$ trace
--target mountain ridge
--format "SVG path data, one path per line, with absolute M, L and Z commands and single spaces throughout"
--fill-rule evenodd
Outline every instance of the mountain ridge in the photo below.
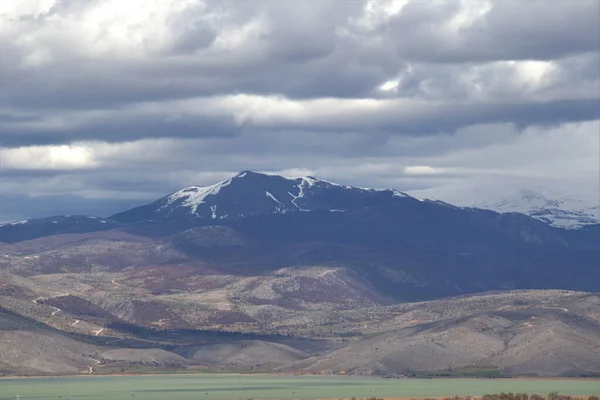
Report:
M 342 185 L 310 176 L 295 178 L 286 178 L 282 176 L 255 172 L 247 170 L 216 184 L 205 186 L 192 186 L 176 191 L 153 202 L 117 213 L 107 218 L 84 216 L 60 216 L 19 221 L 0 225 L 0 242 L 10 243 L 58 234 L 80 233 L 113 229 L 138 229 L 145 234 L 163 235 L 164 231 L 175 232 L 199 226 L 221 224 L 254 217 L 294 213 L 327 212 L 334 213 L 353 212 L 365 209 L 379 209 L 394 213 L 401 209 L 426 210 L 435 214 L 435 210 L 452 209 L 463 216 L 452 223 L 463 225 L 469 220 L 488 225 L 504 234 L 532 243 L 550 240 L 563 246 L 575 243 L 577 237 L 592 246 L 599 224 L 583 224 L 572 230 L 580 233 L 569 234 L 555 230 L 565 228 L 544 217 L 511 211 L 502 213 L 497 210 L 457 205 L 443 200 L 429 200 L 415 192 L 404 193 L 393 189 L 371 189 Z
M 121 222 L 132 222 L 192 218 L 211 219 L 215 220 L 240 218 L 264 214 L 322 210 L 337 211 L 344 211 L 375 203 L 388 202 L 392 199 L 410 197 L 393 189 L 368 189 L 342 185 L 310 176 L 293 179 L 277 175 L 271 175 L 247 170 L 243 171 L 231 178 L 209 186 L 191 186 L 172 193 L 154 202 L 115 214 L 108 218 Z
M 600 208 L 589 201 L 572 195 L 559 194 L 542 186 L 527 187 L 502 184 L 495 186 L 488 183 L 457 186 L 449 185 L 442 187 L 404 192 L 393 189 L 383 189 L 363 188 L 339 184 L 312 176 L 289 178 L 279 175 L 245 170 L 228 179 L 206 186 L 191 186 L 173 192 L 153 202 L 122 211 L 105 218 L 92 216 L 61 216 L 17 221 L 0 224 L 0 229 L 19 231 L 18 226 L 53 219 L 67 220 L 77 217 L 80 224 L 82 218 L 88 218 L 89 225 L 95 220 L 105 224 L 158 222 L 169 220 L 173 221 L 226 220 L 262 215 L 323 210 L 334 212 L 355 210 L 364 207 L 394 204 L 397 200 L 411 198 L 444 206 L 468 209 L 490 210 L 500 214 L 523 214 L 556 228 L 577 229 L 600 224 L 597 214 Z M 471 200 L 464 200 L 464 192 L 468 192 Z M 498 193 L 492 200 L 489 193 Z

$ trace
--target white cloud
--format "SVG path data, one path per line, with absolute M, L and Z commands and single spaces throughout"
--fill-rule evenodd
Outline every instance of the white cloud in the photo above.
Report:
M 368 30 L 373 30 L 388 22 L 391 17 L 400 13 L 405 6 L 411 1 L 409 0 L 368 0 L 364 3 L 363 12 L 361 16 L 351 21 L 359 27 Z
M 424 166 L 421 165 L 417 166 L 410 166 L 404 167 L 404 174 L 409 175 L 434 175 L 443 173 L 445 171 L 442 169 L 436 168 L 429 166 Z
M 0 168 L 5 169 L 42 170 L 52 169 L 61 170 L 88 168 L 94 166 L 94 159 L 92 150 L 87 147 L 79 145 L 62 145 L 60 146 L 32 146 L 7 149 L 0 148 Z
M 7 19 L 18 19 L 24 17 L 38 17 L 41 15 L 45 14 L 56 4 L 56 0 L 3 0 L 0 4 L 0 16 L 1 16 Z

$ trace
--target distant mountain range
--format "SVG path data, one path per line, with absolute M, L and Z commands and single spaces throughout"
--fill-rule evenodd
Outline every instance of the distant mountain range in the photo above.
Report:
M 488 183 L 477 181 L 403 193 L 392 189 L 367 189 L 341 185 L 313 177 L 290 179 L 280 176 L 244 171 L 234 177 L 210 186 L 185 188 L 147 205 L 113 215 L 111 219 L 122 222 L 137 222 L 153 220 L 175 220 L 183 218 L 233 219 L 266 214 L 281 214 L 289 212 L 325 210 L 335 212 L 351 210 L 367 206 L 390 204 L 403 198 L 412 197 L 434 201 L 441 201 L 458 206 L 491 210 L 500 213 L 522 213 L 554 226 L 571 229 L 600 223 L 600 201 L 595 190 L 580 196 L 539 186 Z
M 500 213 L 522 213 L 554 226 L 570 229 L 576 229 L 581 227 L 600 223 L 600 200 L 597 185 L 581 193 L 573 193 L 566 190 L 551 189 L 544 186 L 514 183 L 484 182 L 480 180 L 475 180 L 422 190 L 416 190 L 408 192 L 412 196 L 422 199 L 438 199 L 459 206 L 493 210 Z
M 0 373 L 18 374 L 67 373 L 128 369 L 141 363 L 152 368 L 212 367 L 229 368 L 233 365 L 269 371 L 297 371 L 389 375 L 423 371 L 495 367 L 511 373 L 576 374 L 600 373 L 597 355 L 588 350 L 599 344 L 600 300 L 597 294 L 600 277 L 600 224 L 584 224 L 578 229 L 563 229 L 521 213 L 503 213 L 470 207 L 458 207 L 444 201 L 420 199 L 394 190 L 365 189 L 340 185 L 312 177 L 292 179 L 246 171 L 215 185 L 183 189 L 149 204 L 104 218 L 72 215 L 21 221 L 0 226 Z M 222 354 L 242 354 L 237 361 Z M 47 362 L 38 360 L 50 348 Z
M 0 224 L 0 230 L 24 231 L 44 223 L 59 224 L 54 230 L 59 231 L 65 221 L 73 221 L 74 226 L 67 225 L 68 230 L 76 228 L 83 230 L 90 226 L 106 225 L 111 228 L 116 223 L 133 223 L 167 221 L 231 220 L 261 215 L 314 211 L 343 212 L 362 208 L 394 204 L 410 198 L 431 202 L 441 202 L 463 208 L 474 208 L 502 213 L 520 213 L 536 219 L 555 227 L 575 229 L 590 225 L 600 224 L 600 208 L 597 191 L 592 189 L 580 195 L 536 185 L 502 184 L 480 181 L 470 181 L 422 190 L 415 190 L 404 193 L 393 189 L 367 189 L 337 184 L 310 176 L 293 179 L 250 171 L 244 171 L 231 178 L 208 186 L 194 186 L 182 189 L 151 203 L 118 213 L 107 218 L 79 216 L 73 220 L 70 216 L 62 216 Z
M 186 188 L 151 203 L 104 218 L 80 216 L 67 216 L 25 221 L 0 226 L 0 242 L 10 243 L 65 234 L 79 234 L 117 230 L 157 240 L 165 240 L 188 256 L 220 267 L 233 262 L 240 270 L 271 269 L 307 265 L 348 265 L 375 285 L 379 294 L 406 299 L 422 299 L 501 288 L 556 288 L 591 290 L 596 287 L 592 276 L 600 276 L 600 250 L 600 225 L 592 225 L 576 230 L 560 229 L 520 213 L 500 213 L 474 208 L 457 207 L 438 200 L 420 200 L 395 190 L 366 189 L 341 185 L 311 177 L 293 179 L 247 171 L 212 186 Z M 222 253 L 221 249 L 229 247 L 231 251 Z

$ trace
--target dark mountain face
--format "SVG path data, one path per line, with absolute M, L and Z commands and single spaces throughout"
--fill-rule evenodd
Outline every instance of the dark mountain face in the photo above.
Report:
M 78 216 L 57 216 L 47 218 L 28 220 L 0 225 L 0 242 L 9 243 L 13 243 L 49 236 L 64 234 L 71 234 L 92 232 L 110 230 L 121 226 L 121 224 L 113 220 L 98 217 Z
M 600 280 L 600 250 L 570 239 L 571 232 L 553 228 L 534 220 L 528 225 L 531 218 L 514 220 L 514 216 L 482 213 L 478 210 L 463 210 L 406 199 L 403 203 L 385 207 L 368 208 L 342 213 L 317 212 L 302 214 L 269 215 L 237 220 L 227 224 L 238 232 L 260 244 L 260 251 L 252 246 L 238 246 L 236 258 L 261 261 L 250 268 L 280 268 L 284 266 L 321 265 L 347 265 L 387 296 L 407 300 L 428 299 L 477 291 L 531 288 L 554 288 L 589 291 L 595 291 Z M 232 257 L 221 254 L 217 259 Z
M 280 176 L 268 175 L 245 171 L 234 177 L 211 186 L 201 187 L 194 186 L 180 190 L 153 203 L 117 214 L 109 218 L 122 222 L 138 222 L 164 220 L 182 220 L 197 219 L 228 220 L 258 215 L 277 214 L 306 211 L 326 210 L 336 212 L 390 203 L 408 196 L 393 190 L 364 189 L 340 185 L 310 177 L 287 179 Z

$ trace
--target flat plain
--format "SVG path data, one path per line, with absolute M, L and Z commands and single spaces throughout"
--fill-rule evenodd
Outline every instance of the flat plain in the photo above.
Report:
M 87 377 L 0 379 L 0 400 L 27 399 L 45 400 L 50 399 L 122 400 L 134 398 L 148 400 L 179 400 L 204 399 L 208 400 L 245 399 L 322 399 L 385 397 L 396 398 L 437 397 L 459 395 L 481 396 L 485 394 L 502 392 L 547 394 L 553 392 L 575 396 L 600 395 L 600 380 L 531 379 L 393 379 L 353 377 L 299 376 L 190 374 L 186 375 Z

